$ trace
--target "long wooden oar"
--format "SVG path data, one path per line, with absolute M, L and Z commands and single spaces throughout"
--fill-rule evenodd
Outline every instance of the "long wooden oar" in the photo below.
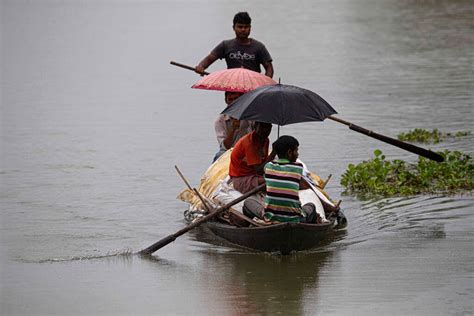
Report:
M 192 71 L 196 71 L 195 68 L 184 64 L 179 63 L 172 61 L 170 61 L 170 64 L 175 66 L 190 70 Z M 203 75 L 209 75 L 209 73 L 204 71 L 204 72 L 200 74 Z
M 339 118 L 332 116 L 327 117 L 332 120 L 343 124 L 349 126 L 350 129 L 355 131 L 382 141 L 403 149 L 416 154 L 438 162 L 444 162 L 444 157 L 437 153 L 431 151 L 408 143 L 383 135 L 374 132 Z
M 140 251 L 139 254 L 144 255 L 150 255 L 156 251 L 174 241 L 178 237 L 182 235 L 200 225 L 219 215 L 219 214 L 223 212 L 230 207 L 244 200 L 254 194 L 264 189 L 265 185 L 263 184 L 237 198 L 221 207 L 217 208 L 214 212 L 198 219 L 189 225 L 175 233 L 164 238 L 160 240 L 148 247 Z
M 188 181 L 187 180 L 177 166 L 175 164 L 175 168 L 179 175 L 185 183 L 189 190 L 193 191 L 198 198 L 199 198 L 209 214 L 210 213 L 212 212 L 211 207 L 207 204 L 209 200 L 200 194 L 200 193 L 196 188 L 192 188 Z M 228 211 L 240 220 L 244 221 L 254 226 L 261 226 L 263 225 L 251 219 L 239 212 L 229 207 Z

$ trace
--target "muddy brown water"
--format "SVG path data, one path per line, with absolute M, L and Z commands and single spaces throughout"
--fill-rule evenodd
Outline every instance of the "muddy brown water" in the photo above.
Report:
M 368 200 L 343 195 L 339 180 L 347 165 L 370 158 L 374 149 L 381 149 L 388 159 L 416 160 L 414 155 L 348 130 L 345 126 L 330 121 L 284 126 L 281 132 L 299 138 L 301 159 L 322 178 L 334 174 L 327 188 L 333 199 L 341 199 L 350 226 L 330 242 L 314 250 L 283 257 L 201 242 L 196 233 L 187 234 L 146 260 L 133 254 L 183 227 L 184 204 L 174 198 L 184 186 L 172 167 L 177 164 L 194 186 L 218 149 L 211 124 L 224 105 L 223 93 L 189 89 L 200 78 L 191 72 L 168 65 L 170 60 L 194 65 L 221 40 L 232 37 L 231 19 L 238 10 L 248 10 L 253 19 L 251 35 L 265 43 L 274 59 L 276 79 L 316 91 L 338 111 L 340 117 L 391 137 L 414 128 L 437 129 L 447 132 L 473 129 L 473 90 L 474 6 L 472 1 L 298 1 L 245 1 L 239 4 L 234 1 L 5 1 L 0 4 L 2 41 L 1 170 L 0 312 L 5 315 L 188 315 L 291 315 L 467 315 L 473 313 L 473 221 L 474 199 L 471 193 L 453 196 L 434 195 Z M 474 153 L 473 134 L 426 147 Z M 211 67 L 210 71 L 225 68 L 222 60 Z

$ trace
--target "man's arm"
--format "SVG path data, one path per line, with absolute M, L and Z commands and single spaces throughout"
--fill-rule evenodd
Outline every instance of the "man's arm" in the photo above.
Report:
M 224 140 L 223 139 L 223 144 L 226 149 L 230 149 L 232 147 L 235 133 L 239 130 L 240 126 L 240 121 L 238 120 L 232 119 L 232 126 L 229 132 L 226 136 Z
M 272 151 L 266 159 L 262 164 L 258 165 L 255 166 L 255 170 L 257 171 L 257 174 L 263 174 L 264 168 L 266 164 L 274 159 L 276 155 L 276 153 L 273 149 Z
M 299 189 L 302 190 L 310 189 L 311 188 L 307 181 L 302 177 L 301 177 L 300 181 L 300 185 Z
M 265 70 L 265 75 L 271 78 L 273 77 L 274 71 L 273 67 L 272 62 L 266 62 L 262 64 Z
M 195 72 L 199 74 L 203 75 L 204 71 L 213 63 L 217 60 L 217 57 L 212 54 L 208 54 L 195 68 Z

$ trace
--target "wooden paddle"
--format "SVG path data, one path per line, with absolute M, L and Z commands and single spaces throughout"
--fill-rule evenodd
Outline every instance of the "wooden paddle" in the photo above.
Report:
M 220 214 L 230 207 L 242 201 L 265 188 L 265 184 L 262 184 L 250 191 L 237 198 L 223 206 L 216 209 L 214 212 L 207 215 L 196 220 L 189 225 L 175 233 L 164 238 L 160 240 L 148 247 L 140 251 L 139 254 L 144 255 L 150 255 L 156 251 L 174 241 L 178 237 L 182 235 L 200 225 L 212 219 Z
M 196 71 L 195 68 L 184 64 L 179 63 L 172 61 L 170 61 L 170 64 L 175 66 L 190 70 L 195 72 Z M 204 72 L 200 74 L 203 75 L 209 75 L 209 73 L 204 71 Z
M 444 157 L 437 153 L 431 151 L 408 143 L 386 136 L 379 134 L 339 118 L 333 116 L 329 116 L 328 119 L 347 125 L 350 129 L 355 131 L 382 141 L 403 149 L 416 154 L 438 162 L 444 162 Z
M 211 210 L 210 206 L 208 206 L 207 202 L 204 198 L 196 188 L 192 188 L 191 186 L 178 167 L 175 164 L 175 168 L 181 178 L 185 183 L 189 190 L 193 191 L 196 196 L 200 199 L 203 205 L 206 209 L 208 213 L 211 213 L 212 210 Z
M 212 211 L 210 207 L 206 202 L 210 201 L 200 194 L 200 193 L 196 188 L 192 188 L 188 181 L 187 180 L 177 166 L 175 164 L 175 168 L 179 175 L 185 183 L 189 190 L 193 191 L 198 198 L 199 198 L 206 209 L 208 213 L 211 213 Z M 251 219 L 239 212 L 230 207 L 229 208 L 228 210 L 230 214 L 231 213 L 240 220 L 244 221 L 252 225 L 257 226 L 261 226 L 263 225 Z

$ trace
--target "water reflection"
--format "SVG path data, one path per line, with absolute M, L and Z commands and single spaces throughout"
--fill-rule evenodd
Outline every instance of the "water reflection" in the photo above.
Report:
M 421 239 L 421 238 L 430 240 L 437 239 L 445 239 L 447 236 L 445 229 L 445 224 L 436 223 L 431 225 L 425 226 L 417 226 L 404 228 L 400 228 L 400 236 L 405 238 L 414 239 Z M 406 232 L 402 231 L 406 230 Z
M 280 256 L 260 254 L 238 253 L 216 254 L 207 254 L 206 262 L 210 264 L 209 269 L 218 272 L 220 277 L 216 280 L 220 284 L 215 286 L 224 290 L 216 294 L 218 298 L 228 309 L 232 315 L 258 314 L 270 315 L 281 314 L 289 314 L 302 315 L 307 307 L 315 308 L 317 300 L 319 272 L 324 268 L 331 256 L 331 252 L 324 252 L 310 253 L 287 256 Z M 224 288 L 221 284 L 227 284 Z

